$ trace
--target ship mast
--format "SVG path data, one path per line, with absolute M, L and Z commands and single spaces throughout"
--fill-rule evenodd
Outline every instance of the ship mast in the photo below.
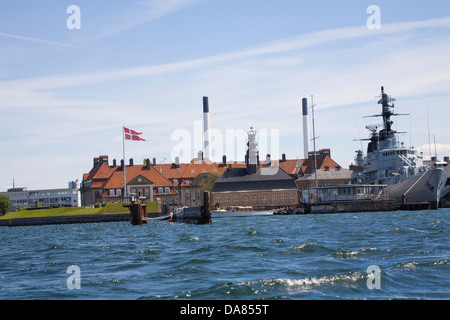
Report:
M 377 102 L 382 105 L 382 110 L 381 114 L 374 115 L 370 116 L 366 116 L 365 118 L 370 117 L 383 117 L 383 129 L 379 133 L 379 140 L 385 140 L 393 137 L 396 132 L 392 127 L 393 121 L 390 120 L 390 116 L 407 115 L 409 114 L 400 114 L 392 112 L 391 109 L 395 107 L 394 103 L 391 103 L 397 100 L 396 99 L 388 95 L 384 92 L 384 88 L 382 85 L 381 90 L 381 99 Z

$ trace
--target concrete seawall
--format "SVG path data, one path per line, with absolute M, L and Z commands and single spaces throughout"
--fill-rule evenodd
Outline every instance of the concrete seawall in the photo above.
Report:
M 365 201 L 345 201 L 324 203 L 318 204 L 313 204 L 305 207 L 305 213 L 326 213 L 357 212 L 366 212 L 389 211 L 393 211 L 401 209 L 401 206 L 397 204 L 396 200 L 369 200 Z
M 84 215 L 62 216 L 47 217 L 31 218 L 24 218 L 8 219 L 0 220 L 0 226 L 14 227 L 17 226 L 36 226 L 41 225 L 64 224 L 89 223 L 131 221 L 131 213 L 116 213 L 114 214 L 104 214 Z

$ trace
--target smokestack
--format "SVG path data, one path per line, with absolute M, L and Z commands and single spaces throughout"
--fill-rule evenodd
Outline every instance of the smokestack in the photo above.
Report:
M 204 132 L 204 157 L 210 160 L 212 159 L 211 152 L 211 148 L 210 144 L 211 140 L 210 129 L 209 107 L 209 106 L 208 97 L 203 96 L 203 112 Z
M 308 158 L 309 148 L 309 137 L 308 118 L 308 103 L 306 98 L 303 98 L 302 101 L 303 121 L 303 129 L 304 157 L 306 159 Z

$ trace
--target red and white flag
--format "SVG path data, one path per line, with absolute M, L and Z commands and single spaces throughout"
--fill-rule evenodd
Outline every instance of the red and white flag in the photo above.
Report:
M 124 127 L 123 126 L 124 132 L 124 134 L 125 140 L 142 141 L 147 141 L 139 136 L 143 133 L 141 132 L 137 132 L 128 128 Z

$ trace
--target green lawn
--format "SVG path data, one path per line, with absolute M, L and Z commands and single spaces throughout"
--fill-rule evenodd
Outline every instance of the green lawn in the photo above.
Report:
M 129 209 L 123 206 L 122 203 L 110 203 L 103 207 L 97 208 L 76 207 L 62 208 L 49 209 L 35 210 L 25 210 L 17 212 L 12 212 L 0 217 L 1 220 L 5 219 L 27 218 L 46 217 L 59 216 L 82 215 L 102 214 L 115 213 L 126 213 L 130 212 Z M 159 210 L 157 202 L 147 202 L 147 212 L 157 212 L 161 210 Z

